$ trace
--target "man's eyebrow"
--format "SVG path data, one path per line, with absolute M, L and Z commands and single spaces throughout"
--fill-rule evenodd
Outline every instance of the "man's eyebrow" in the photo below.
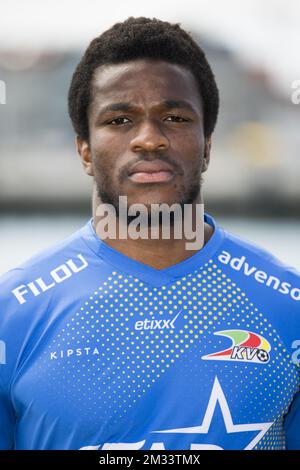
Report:
M 117 103 L 112 103 L 108 105 L 104 106 L 99 110 L 98 115 L 104 114 L 108 112 L 115 111 L 122 111 L 127 112 L 135 108 L 132 104 L 125 102 L 121 102 Z
M 187 109 L 193 112 L 196 112 L 194 107 L 188 102 L 183 100 L 165 100 L 162 102 L 162 106 L 168 109 L 176 109 L 180 108 Z
M 108 112 L 117 111 L 127 112 L 132 111 L 138 109 L 138 107 L 128 102 L 119 102 L 117 103 L 112 103 L 102 107 L 98 113 L 99 116 Z M 190 111 L 196 113 L 195 109 L 189 102 L 182 100 L 175 100 L 167 99 L 158 104 L 157 107 L 165 108 L 169 110 L 174 109 L 186 109 Z

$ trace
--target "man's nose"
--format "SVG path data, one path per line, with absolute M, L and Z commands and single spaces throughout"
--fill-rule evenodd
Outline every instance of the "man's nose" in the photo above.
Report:
M 163 133 L 157 124 L 148 121 L 147 123 L 143 123 L 139 128 L 137 133 L 130 143 L 130 147 L 133 152 L 146 151 L 151 152 L 160 150 L 161 151 L 169 149 L 170 144 L 168 139 Z

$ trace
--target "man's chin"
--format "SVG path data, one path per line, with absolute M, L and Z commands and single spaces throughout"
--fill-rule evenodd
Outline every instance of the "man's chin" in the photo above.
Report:
M 129 193 L 127 196 L 127 202 L 128 206 L 135 204 L 142 204 L 146 206 L 150 210 L 152 205 L 159 205 L 166 204 L 170 206 L 174 204 L 181 204 L 186 199 L 182 193 L 177 191 L 166 191 L 159 188 L 153 187 L 151 191 L 149 190 L 132 194 Z
M 153 185 L 152 190 L 138 191 L 133 192 L 129 191 L 120 192 L 119 195 L 111 194 L 107 192 L 99 191 L 98 194 L 101 202 L 107 204 L 114 206 L 117 214 L 121 211 L 127 210 L 134 205 L 142 205 L 144 210 L 150 213 L 157 210 L 157 207 L 162 205 L 168 207 L 175 205 L 182 207 L 186 204 L 194 204 L 198 199 L 200 192 L 200 186 L 195 186 L 188 189 L 190 190 L 186 192 L 181 188 L 177 188 L 172 191 L 157 187 Z

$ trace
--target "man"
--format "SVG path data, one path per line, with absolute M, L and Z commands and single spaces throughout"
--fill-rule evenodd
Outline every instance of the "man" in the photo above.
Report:
M 208 168 L 212 135 L 218 114 L 218 91 L 213 74 L 203 52 L 190 36 L 178 26 L 154 19 L 128 18 L 92 41 L 74 73 L 69 93 L 69 112 L 77 137 L 77 148 L 86 173 L 94 179 L 93 218 L 80 230 L 64 241 L 3 276 L 1 280 L 1 317 L 2 363 L 0 367 L 1 418 L 0 445 L 3 449 L 289 449 L 300 448 L 299 369 L 297 363 L 300 316 L 300 275 L 262 249 L 231 234 L 218 226 L 209 214 L 196 218 L 202 206 L 201 176 Z M 191 206 L 190 221 L 201 236 L 201 246 L 193 250 L 187 248 L 188 235 L 162 237 L 163 219 L 159 214 L 156 237 L 131 237 L 129 228 L 134 218 L 129 210 L 121 221 L 120 197 L 126 197 L 128 208 L 144 204 L 149 221 L 151 208 L 158 204 Z M 103 237 L 103 204 L 120 223 L 115 236 Z M 176 228 L 180 219 L 174 215 L 170 220 L 171 228 Z M 125 224 L 127 237 L 120 236 Z

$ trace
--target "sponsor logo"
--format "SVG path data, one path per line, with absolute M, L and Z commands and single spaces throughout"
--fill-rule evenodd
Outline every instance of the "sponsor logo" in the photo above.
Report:
M 240 449 L 248 450 L 252 450 L 274 423 L 271 422 L 234 424 L 230 409 L 225 395 L 221 387 L 219 380 L 216 376 L 214 382 L 205 413 L 201 424 L 195 426 L 171 429 L 153 431 L 145 438 L 137 442 L 108 442 L 96 445 L 82 447 L 80 450 L 138 450 L 143 448 L 153 450 L 163 450 L 168 449 L 168 443 L 172 441 L 176 435 L 179 440 L 181 436 L 186 443 L 189 435 L 189 450 L 220 450 L 237 448 L 237 441 Z M 217 412 L 220 407 L 221 413 Z
M 263 284 L 268 287 L 271 287 L 278 292 L 284 295 L 288 295 L 295 301 L 300 301 L 300 288 L 292 286 L 290 283 L 281 281 L 278 277 L 269 274 L 264 271 L 260 270 L 255 266 L 251 266 L 247 261 L 245 256 L 238 257 L 234 257 L 228 252 L 223 250 L 221 254 L 218 256 L 218 260 L 223 264 L 229 265 L 231 269 L 242 272 L 245 276 L 253 278 L 256 282 Z
M 87 267 L 88 263 L 82 255 L 78 253 L 77 258 L 79 259 L 69 259 L 66 263 L 62 264 L 55 268 L 44 278 L 40 277 L 32 281 L 25 285 L 25 284 L 20 285 L 11 291 L 13 294 L 21 305 L 27 302 L 27 296 L 38 296 L 43 293 L 72 277 L 73 275 L 78 273 Z
M 226 361 L 247 362 L 263 364 L 269 363 L 271 346 L 267 340 L 258 334 L 252 332 L 241 330 L 226 330 L 224 331 L 217 332 L 213 335 L 223 336 L 231 339 L 232 343 L 231 347 L 216 353 L 213 353 L 202 357 L 203 360 L 215 360 Z
M 97 347 L 92 347 L 88 346 L 90 347 L 84 347 L 73 349 L 75 348 L 70 348 L 63 350 L 51 351 L 50 354 L 50 360 L 67 359 L 74 357 L 85 356 L 91 356 L 100 355 L 99 351 Z
M 173 320 L 169 319 L 162 319 L 156 320 L 158 319 L 149 320 L 147 319 L 143 321 L 137 321 L 135 324 L 135 329 L 138 330 L 145 330 L 166 329 L 173 329 L 175 328 L 174 324 L 181 311 L 180 311 Z

